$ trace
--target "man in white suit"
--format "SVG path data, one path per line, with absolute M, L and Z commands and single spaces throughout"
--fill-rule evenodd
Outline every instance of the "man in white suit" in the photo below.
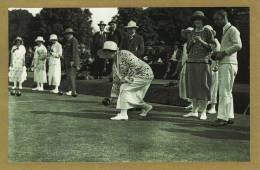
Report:
M 228 16 L 226 11 L 221 10 L 214 13 L 214 21 L 216 25 L 222 27 L 223 29 L 220 52 L 214 52 L 213 57 L 214 59 L 219 60 L 219 99 L 218 114 L 217 119 L 215 122 L 215 126 L 225 126 L 234 123 L 234 111 L 232 91 L 233 86 L 234 82 L 238 69 L 237 52 L 242 49 L 242 44 L 240 36 L 240 33 L 236 27 L 231 24 L 228 20 Z

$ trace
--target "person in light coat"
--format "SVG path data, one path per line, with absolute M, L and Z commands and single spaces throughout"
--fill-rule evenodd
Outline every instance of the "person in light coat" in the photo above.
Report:
M 234 111 L 232 91 L 233 86 L 238 70 L 237 52 L 242 49 L 242 44 L 239 30 L 228 21 L 228 15 L 226 11 L 221 10 L 214 13 L 214 21 L 216 25 L 223 28 L 222 36 L 221 45 L 220 51 L 216 51 L 213 55 L 212 58 L 219 61 L 219 102 L 217 119 L 215 122 L 215 126 L 225 126 L 234 123 Z
M 210 114 L 216 114 L 217 95 L 218 93 L 218 61 L 214 61 L 213 59 L 211 66 L 212 77 L 211 92 L 211 101 L 209 103 L 210 107 L 208 111 L 206 111 Z M 216 31 L 209 25 L 205 25 L 204 28 L 210 30 L 214 36 L 215 37 L 216 35 Z M 214 50 L 216 51 L 220 51 L 220 44 L 217 38 L 215 38 L 215 42 L 216 46 Z
M 45 42 L 45 41 L 42 36 L 38 36 L 35 41 L 37 45 L 35 47 L 33 62 L 34 78 L 34 82 L 38 83 L 37 84 L 37 87 L 32 89 L 33 90 L 43 91 L 44 89 L 43 85 L 45 84 L 43 83 L 47 83 L 46 65 L 47 54 L 47 50 L 43 43 Z
M 111 96 L 113 99 L 117 98 L 117 104 L 116 108 L 120 110 L 120 113 L 110 119 L 115 120 L 128 120 L 128 116 L 127 111 L 133 108 L 140 108 L 142 112 L 141 112 L 140 116 L 146 117 L 148 113 L 152 108 L 152 105 L 148 104 L 143 100 L 146 93 L 149 88 L 152 81 L 154 77 L 153 72 L 150 66 L 146 63 L 140 59 L 131 52 L 126 50 L 119 50 L 116 43 L 112 41 L 106 41 L 102 49 L 98 51 L 98 55 L 102 58 L 106 58 L 112 60 L 113 60 L 113 85 L 111 91 Z
M 52 44 L 49 53 L 49 63 L 48 78 L 48 82 L 50 86 L 55 86 L 55 89 L 54 89 L 50 92 L 57 93 L 59 92 L 59 87 L 61 79 L 61 63 L 60 59 L 62 56 L 62 47 L 60 43 L 59 44 L 57 35 L 53 34 L 51 35 L 50 36 L 50 41 Z
M 25 62 L 25 58 L 26 50 L 23 44 L 23 41 L 21 37 L 17 37 L 15 40 L 15 44 L 13 46 L 11 50 L 11 61 L 9 75 L 9 81 L 14 83 L 14 85 L 12 88 L 12 89 L 16 89 L 17 87 L 17 83 L 19 83 L 19 89 L 22 89 L 22 84 L 26 79 L 27 74 L 26 71 Z

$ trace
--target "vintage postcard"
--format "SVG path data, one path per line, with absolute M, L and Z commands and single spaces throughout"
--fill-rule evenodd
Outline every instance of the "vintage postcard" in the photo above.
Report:
M 243 169 L 254 170 L 260 168 L 258 122 L 260 117 L 257 113 L 258 89 L 259 88 L 257 79 L 259 62 L 257 57 L 260 34 L 257 30 L 259 17 L 259 1 L 221 1 L 212 3 L 204 0 L 196 2 L 188 1 L 143 2 L 125 1 L 28 1 L 3 1 L 3 5 L 0 9 L 2 25 L 1 36 L 1 101 L 1 156 L 0 169 L 7 170 L 41 170 L 114 169 L 218 169 L 228 170 Z

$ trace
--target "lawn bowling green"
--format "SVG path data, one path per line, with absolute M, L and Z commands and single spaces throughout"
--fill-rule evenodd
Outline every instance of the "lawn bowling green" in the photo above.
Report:
M 227 127 L 214 127 L 209 124 L 216 118 L 216 115 L 209 115 L 207 122 L 192 118 L 183 118 L 182 115 L 186 112 L 181 108 L 169 106 L 154 104 L 154 110 L 152 110 L 149 117 L 145 120 L 140 119 L 137 111 L 129 112 L 130 119 L 127 121 L 112 121 L 108 119 L 117 113 L 112 107 L 106 107 L 102 105 L 102 98 L 94 96 L 80 95 L 76 98 L 51 94 L 47 92 L 33 92 L 28 89 L 22 91 L 22 96 L 9 96 L 9 161 L 14 162 L 32 162 L 36 161 L 53 162 L 61 161 L 74 162 L 133 162 L 174 162 L 179 161 L 183 162 L 192 161 L 250 161 L 250 142 L 249 115 L 236 114 L 236 121 L 234 125 Z

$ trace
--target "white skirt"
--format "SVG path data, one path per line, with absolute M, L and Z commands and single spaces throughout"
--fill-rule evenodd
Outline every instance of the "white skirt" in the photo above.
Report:
M 47 77 L 46 70 L 34 70 L 34 82 L 41 83 L 47 83 Z
M 185 78 L 186 70 L 186 64 L 184 64 L 181 71 L 180 75 L 179 86 L 179 95 L 181 99 L 187 100 L 186 87 L 186 82 Z
M 129 109 L 138 107 L 142 107 L 145 103 L 143 99 L 152 81 L 153 80 L 146 80 L 139 78 L 134 78 L 134 81 L 131 83 L 125 83 L 120 86 L 120 91 L 117 102 L 117 109 Z
M 27 75 L 26 68 L 25 66 L 23 67 L 11 67 L 8 74 L 9 80 L 11 82 L 23 82 L 27 79 Z
M 61 77 L 61 66 L 60 64 L 56 64 L 54 65 L 50 65 L 49 68 L 48 75 L 48 79 L 49 85 L 53 85 L 58 86 L 60 85 Z

